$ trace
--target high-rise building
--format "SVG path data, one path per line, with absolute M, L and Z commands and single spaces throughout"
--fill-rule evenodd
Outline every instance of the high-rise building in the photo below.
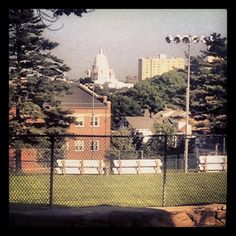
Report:
M 183 58 L 177 57 L 179 58 L 170 57 L 172 58 L 166 58 L 168 57 L 164 54 L 160 54 L 159 57 L 155 58 L 151 57 L 144 58 L 140 58 L 138 62 L 138 74 L 139 80 L 143 80 L 149 78 L 151 78 L 157 75 L 160 75 L 171 70 L 176 69 L 184 69 L 186 64 L 186 60 Z

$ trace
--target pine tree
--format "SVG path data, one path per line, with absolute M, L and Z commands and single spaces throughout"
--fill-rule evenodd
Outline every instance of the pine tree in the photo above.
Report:
M 12 134 L 62 134 L 73 120 L 68 114 L 71 112 L 62 110 L 60 107 L 61 92 L 69 88 L 67 84 L 62 80 L 65 72 L 70 68 L 64 64 L 63 61 L 52 55 L 50 51 L 56 47 L 58 43 L 49 41 L 42 36 L 43 30 L 47 27 L 41 23 L 40 18 L 34 14 L 34 10 L 30 9 L 10 9 L 9 12 L 9 110 L 15 109 L 15 115 L 9 120 L 9 133 Z
M 220 34 L 213 33 L 207 38 L 206 43 L 209 50 L 202 51 L 202 55 L 194 58 L 191 62 L 191 100 L 190 109 L 195 118 L 199 120 L 208 120 L 208 130 L 215 133 L 225 133 L 227 121 L 226 117 L 227 109 L 227 49 L 226 38 L 222 38 Z

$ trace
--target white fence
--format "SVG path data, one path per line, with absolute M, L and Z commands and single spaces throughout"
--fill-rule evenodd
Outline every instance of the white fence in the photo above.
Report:
M 161 173 L 161 169 L 162 163 L 160 159 L 141 159 L 137 160 L 114 160 L 112 170 L 114 174 L 131 174 L 150 173 Z
M 58 159 L 57 162 L 58 167 L 55 168 L 57 174 L 104 174 L 104 168 L 106 167 L 104 161 L 100 160 L 64 160 Z
M 102 160 L 66 160 L 58 159 L 57 162 L 57 166 L 55 169 L 57 174 L 98 174 L 102 175 L 103 174 L 108 174 L 110 167 Z M 113 160 L 110 164 L 112 165 L 111 169 L 112 169 L 113 174 L 131 174 L 154 173 L 161 173 L 161 169 L 162 163 L 160 159 L 142 159 L 140 160 Z
M 212 171 L 210 172 L 217 171 L 227 171 L 227 156 L 225 155 L 208 155 L 204 156 L 199 156 L 199 170 L 204 171 Z

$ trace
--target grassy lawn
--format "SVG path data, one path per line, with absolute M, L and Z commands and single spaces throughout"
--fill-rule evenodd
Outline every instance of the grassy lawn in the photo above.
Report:
M 102 176 L 96 175 L 66 175 L 68 176 L 55 175 L 54 179 L 53 204 L 57 205 L 72 206 L 88 206 L 105 204 L 114 205 L 126 206 L 153 207 L 162 206 L 162 198 L 163 178 L 162 174 L 144 174 L 140 175 L 106 175 Z M 166 189 L 165 202 L 165 206 L 206 203 L 225 203 L 227 191 L 227 173 L 217 173 L 167 173 Z M 21 175 L 15 176 L 13 175 L 9 177 L 9 199 L 10 203 L 36 204 L 48 204 L 49 200 L 49 175 Z

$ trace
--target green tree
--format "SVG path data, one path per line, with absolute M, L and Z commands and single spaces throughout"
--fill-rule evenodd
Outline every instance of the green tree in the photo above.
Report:
M 151 79 L 149 79 L 136 83 L 134 87 L 129 89 L 124 92 L 118 92 L 109 97 L 112 102 L 112 128 L 114 129 L 118 127 L 119 122 L 123 117 L 128 116 L 142 116 L 142 110 L 147 109 L 151 112 L 157 112 L 163 109 L 164 105 L 172 106 L 174 108 L 184 108 L 184 104 L 186 83 L 186 73 L 182 72 L 174 71 L 170 71 L 160 76 L 156 76 Z
M 141 81 L 135 84 L 134 87 L 129 89 L 125 94 L 126 96 L 131 97 L 132 97 L 134 101 L 135 101 L 139 104 L 141 108 L 145 109 L 149 109 L 150 112 L 156 112 L 160 110 L 163 106 L 163 101 L 155 83 L 154 83 L 150 80 L 143 80 L 145 81 Z
M 173 70 L 162 74 L 161 76 L 152 78 L 151 81 L 156 89 L 162 101 L 162 104 L 167 104 L 165 105 L 171 104 L 176 106 L 176 107 L 184 109 L 185 101 L 186 81 L 187 77 L 186 72 Z
M 208 47 L 208 50 L 203 51 L 201 56 L 192 60 L 191 67 L 192 74 L 191 75 L 191 98 L 190 109 L 194 117 L 200 121 L 201 120 L 207 119 L 209 122 L 208 130 L 214 133 L 225 133 L 226 131 L 227 121 L 226 117 L 227 109 L 227 49 L 226 38 L 222 38 L 220 34 L 214 33 L 207 38 L 206 43 Z M 213 61 L 208 61 L 210 55 L 212 60 Z M 200 68 L 197 70 L 194 68 Z
M 108 160 L 121 159 L 134 159 L 135 157 L 135 144 L 133 143 L 133 139 L 131 135 L 130 137 L 130 132 L 126 130 L 115 131 L 114 135 L 111 140 L 111 144 L 109 149 L 108 149 L 106 153 L 106 157 Z
M 72 118 L 68 116 L 69 112 L 60 108 L 61 92 L 69 88 L 67 84 L 62 79 L 64 76 L 64 72 L 68 71 L 69 67 L 64 64 L 63 61 L 52 55 L 50 51 L 55 48 L 58 44 L 42 37 L 43 30 L 45 29 L 45 25 L 41 24 L 39 17 L 35 16 L 33 9 L 10 9 L 9 12 L 9 95 L 9 109 L 16 108 L 16 115 L 9 121 L 9 128 L 10 134 L 40 134 L 63 133 L 73 120 Z
M 164 118 L 162 122 L 161 123 L 156 121 L 153 126 L 153 133 L 156 134 L 164 134 L 171 135 L 175 133 L 177 131 L 174 125 L 170 122 L 168 118 Z
M 60 8 L 62 9 L 38 9 L 35 11 L 42 24 L 48 29 L 52 31 L 56 31 L 61 29 L 64 25 L 63 23 L 59 28 L 52 28 L 54 23 L 62 16 L 64 15 L 68 16 L 72 14 L 76 15 L 76 16 L 80 17 L 84 16 L 82 15 L 95 10 L 91 9 L 66 9 Z
M 126 116 L 137 116 L 142 115 L 142 110 L 140 105 L 131 97 L 126 96 L 121 94 L 112 94 L 114 95 L 109 96 L 112 106 L 112 128 L 115 129 L 118 127 L 120 121 Z

